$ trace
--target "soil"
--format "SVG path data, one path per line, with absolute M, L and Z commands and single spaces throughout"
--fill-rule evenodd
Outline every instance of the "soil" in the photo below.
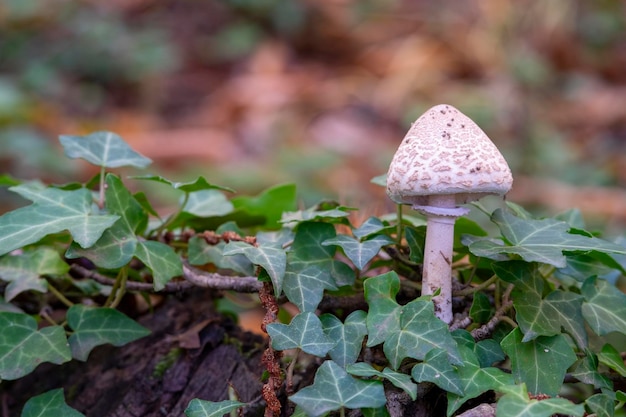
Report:
M 152 313 L 137 320 L 152 331 L 151 335 L 123 347 L 101 346 L 92 351 L 87 362 L 72 361 L 63 365 L 42 364 L 32 374 L 15 381 L 3 381 L 3 416 L 18 417 L 25 402 L 31 397 L 63 386 L 67 404 L 89 417 L 144 417 L 183 416 L 185 409 L 193 398 L 215 401 L 227 399 L 230 383 L 241 401 L 249 403 L 245 411 L 246 416 L 263 415 L 264 403 L 261 398 L 262 374 L 261 355 L 266 346 L 266 340 L 261 336 L 241 330 L 231 319 L 217 313 L 212 307 L 211 292 L 194 289 L 194 294 L 170 298 Z

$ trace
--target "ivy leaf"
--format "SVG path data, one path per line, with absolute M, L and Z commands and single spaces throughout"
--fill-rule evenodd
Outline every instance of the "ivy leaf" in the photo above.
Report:
M 365 381 L 356 379 L 348 375 L 346 371 L 332 361 L 325 361 L 317 371 L 313 385 L 304 388 L 288 398 L 298 405 L 311 417 L 317 417 L 334 410 L 338 410 L 343 407 L 352 409 L 365 408 L 376 408 L 384 406 L 386 402 L 383 385 L 380 381 Z
M 93 347 L 109 343 L 115 346 L 121 346 L 148 335 L 150 331 L 122 313 L 112 308 L 97 308 L 76 304 L 68 309 L 67 316 L 68 325 L 75 331 L 68 340 L 72 353 L 72 357 L 85 362 Z
M 382 231 L 388 227 L 377 217 L 370 217 L 363 222 L 359 228 L 353 230 L 353 234 L 357 239 L 361 240 L 367 237 L 378 233 Z
M 64 149 L 66 155 L 70 158 L 82 158 L 97 166 L 111 168 L 115 168 L 125 166 L 131 166 L 143 168 L 149 165 L 152 161 L 136 152 L 116 133 L 104 132 L 95 132 L 85 136 L 60 135 L 59 139 Z
M 478 292 L 473 295 L 473 299 L 469 314 L 470 317 L 474 323 L 486 323 L 490 318 L 494 311 L 494 309 L 487 295 L 481 292 Z
M 56 364 L 60 364 L 71 360 L 71 355 L 67 343 L 63 326 L 49 326 L 37 331 L 37 322 L 31 317 L 23 313 L 0 312 L 0 352 L 0 378 L 6 380 L 12 380 L 20 378 L 30 373 L 42 362 L 50 362 Z
M 131 176 L 132 179 L 144 180 L 162 183 L 168 185 L 174 189 L 180 190 L 187 193 L 190 193 L 202 190 L 208 190 L 212 189 L 232 192 L 236 191 L 228 187 L 221 186 L 210 183 L 202 176 L 199 176 L 196 180 L 189 182 L 175 182 L 158 175 L 142 175 L 140 176 Z
M 39 278 L 43 275 L 61 275 L 69 272 L 69 266 L 61 258 L 57 252 L 49 248 L 40 248 L 33 251 L 29 251 L 18 255 L 8 255 L 0 259 L 0 278 L 5 281 L 9 282 L 4 293 L 6 301 L 10 301 L 17 295 L 22 292 L 30 290 L 42 292 L 46 292 L 48 288 L 46 280 Z
M 138 240 L 136 234 L 147 223 L 147 216 L 140 205 L 134 198 L 118 177 L 109 173 L 106 177 L 107 187 L 105 191 L 106 211 L 119 217 L 113 226 L 105 231 L 97 242 L 89 248 L 84 249 L 74 243 L 67 249 L 66 256 L 71 259 L 85 257 L 101 268 L 112 269 L 119 268 L 129 263 L 135 253 Z
M 324 246 L 320 243 L 337 235 L 332 224 L 317 222 L 304 222 L 299 225 L 290 251 L 287 255 L 287 265 L 283 283 L 283 290 L 288 299 L 302 311 L 314 311 L 323 297 L 324 289 L 336 290 L 337 286 L 350 285 L 355 281 L 354 271 L 344 263 L 334 259 L 336 248 L 331 246 Z
M 267 272 L 271 279 L 276 296 L 280 295 L 282 291 L 282 284 L 285 273 L 287 260 L 287 256 L 284 249 L 270 245 L 263 245 L 253 246 L 243 242 L 231 241 L 223 248 L 223 255 L 228 256 L 240 254 L 246 256 L 253 264 L 261 266 Z
M 626 254 L 626 249 L 616 244 L 597 238 L 590 237 L 579 234 L 568 233 L 571 228 L 567 222 L 550 219 L 523 219 L 513 215 L 501 209 L 497 209 L 490 218 L 500 229 L 507 244 L 500 245 L 492 240 L 479 239 L 470 244 L 469 248 L 473 255 L 490 258 L 496 258 L 500 254 L 513 254 L 518 255 L 527 262 L 537 262 L 549 264 L 559 268 L 566 267 L 566 258 L 563 252 L 588 252 L 595 251 L 619 254 Z
M 460 396 L 452 392 L 447 392 L 448 402 L 447 415 L 450 416 L 457 410 L 467 401 L 480 395 L 485 392 L 499 389 L 502 385 L 513 384 L 513 379 L 511 375 L 497 368 L 491 367 L 481 368 L 477 356 L 470 347 L 462 343 L 459 347 L 459 352 L 463 360 L 463 366 L 457 368 L 458 375 L 464 395 Z
M 597 389 L 613 389 L 613 384 L 609 379 L 598 371 L 598 358 L 593 352 L 586 350 L 586 356 L 578 360 L 576 364 L 572 368 L 571 374 L 573 377 L 586 384 L 592 385 Z
M 600 362 L 621 375 L 622 377 L 626 377 L 626 365 L 622 359 L 620 354 L 618 350 L 614 348 L 611 344 L 605 344 L 602 348 L 600 353 L 598 353 L 598 358 Z
M 351 209 L 346 207 L 335 204 L 327 204 L 323 203 L 308 209 L 294 212 L 287 212 L 283 213 L 280 222 L 287 227 L 294 227 L 303 222 L 316 221 L 331 223 L 332 222 L 347 223 L 347 218 Z
M 59 388 L 47 392 L 43 394 L 32 397 L 25 404 L 20 417 L 41 417 L 52 416 L 75 417 L 85 417 L 84 415 L 66 404 L 64 396 L 63 389 Z
M 375 369 L 368 363 L 360 362 L 346 366 L 346 371 L 351 374 L 356 376 L 369 377 L 375 376 L 386 379 L 394 385 L 407 393 L 415 401 L 417 397 L 417 384 L 411 380 L 410 376 L 406 374 L 394 371 L 389 368 L 384 368 L 382 372 Z
M 434 348 L 427 354 L 422 363 L 416 365 L 412 368 L 411 375 L 416 382 L 422 382 L 426 381 L 431 382 L 446 391 L 460 396 L 464 395 L 461 380 L 455 370 L 450 364 L 447 356 L 447 352 L 438 348 Z
M 290 324 L 272 323 L 267 325 L 267 331 L 271 339 L 271 344 L 274 349 L 279 350 L 298 348 L 305 352 L 316 356 L 323 357 L 333 348 L 336 343 L 331 340 L 324 332 L 319 318 L 314 314 L 310 312 L 305 312 L 299 314 L 293 318 Z
M 218 268 L 229 269 L 243 275 L 249 276 L 254 274 L 254 265 L 243 255 L 236 255 L 232 254 L 224 257 L 223 253 L 226 243 L 220 242 L 215 245 L 208 244 L 204 238 L 194 236 L 189 240 L 188 253 L 188 260 L 191 265 L 201 265 L 212 264 Z
M 383 350 L 393 369 L 397 369 L 403 359 L 407 357 L 422 360 L 431 349 L 438 347 L 446 350 L 451 361 L 458 364 L 460 360 L 456 346 L 446 324 L 435 317 L 432 301 L 419 298 L 403 306 L 399 305 L 395 300 L 400 285 L 398 276 L 394 271 L 376 277 L 368 278 L 365 282 L 365 296 L 369 306 L 369 310 L 367 318 L 368 338 L 367 346 L 384 343 Z
M 581 293 L 585 299 L 582 306 L 582 312 L 585 319 L 595 333 L 601 336 L 614 331 L 626 334 L 626 295 L 614 286 L 604 280 L 598 280 L 594 276 L 586 280 L 581 289 Z
M 409 259 L 413 262 L 423 264 L 426 230 L 426 226 L 416 228 L 412 227 L 405 227 L 405 233 L 406 239 L 410 250 Z
M 188 198 L 185 204 L 182 208 L 182 212 L 199 217 L 204 217 L 223 216 L 232 212 L 234 209 L 232 202 L 228 200 L 222 192 L 214 189 L 206 189 L 189 193 Z
M 557 290 L 553 291 L 544 299 L 542 295 L 544 291 L 544 279 L 540 274 L 536 265 L 531 264 L 521 261 L 508 261 L 493 264 L 493 270 L 499 278 L 515 285 L 512 295 L 518 323 L 524 334 L 523 343 L 532 340 L 539 336 L 553 336 L 561 333 L 561 326 L 570 334 L 581 348 L 587 347 L 587 335 L 584 325 L 582 310 L 583 297 L 574 293 Z
M 259 195 L 254 197 L 242 196 L 235 197 L 231 200 L 237 213 L 244 213 L 249 217 L 260 216 L 264 218 L 264 227 L 272 229 L 280 228 L 280 221 L 283 214 L 297 209 L 297 203 L 296 186 L 293 184 L 283 184 L 268 189 L 264 191 Z
M 517 383 L 525 383 L 532 394 L 543 394 L 551 396 L 556 396 L 561 388 L 566 370 L 576 361 L 576 356 L 564 335 L 559 335 L 548 337 L 542 336 L 528 342 L 523 342 L 521 330 L 517 327 L 507 335 L 501 342 L 501 346 L 511 360 L 513 375 Z
M 152 270 L 153 278 L 153 284 L 155 291 L 159 291 L 163 289 L 168 282 L 174 277 L 182 275 L 183 271 L 180 257 L 171 247 L 163 243 L 155 241 L 144 241 L 138 243 L 135 254 L 137 258 L 141 260 L 146 266 Z
M 581 404 L 574 404 L 566 399 L 558 398 L 551 398 L 543 400 L 530 399 L 526 390 L 526 384 L 516 385 L 503 386 L 498 390 L 506 393 L 498 402 L 496 412 L 496 417 L 549 417 L 555 414 L 562 414 L 570 416 L 577 416 L 582 417 L 584 414 L 584 406 Z
M 337 344 L 328 352 L 333 361 L 344 368 L 349 364 L 356 362 L 362 346 L 363 339 L 367 333 L 366 320 L 366 312 L 359 310 L 352 312 L 345 320 L 343 324 L 338 318 L 331 314 L 323 314 L 320 318 L 324 330 L 331 340 L 337 341 Z
M 613 399 L 608 395 L 603 393 L 601 394 L 596 394 L 586 399 L 585 403 L 596 417 L 613 417 L 615 413 L 615 404 Z
M 217 402 L 207 401 L 201 400 L 196 398 L 190 401 L 184 412 L 186 417 L 221 417 L 225 414 L 238 409 L 246 405 L 246 404 L 238 401 L 228 400 Z
M 8 212 L 0 217 L 0 256 L 11 251 L 37 242 L 45 236 L 65 230 L 69 231 L 76 242 L 82 247 L 90 247 L 97 241 L 105 230 L 113 225 L 119 217 L 114 215 L 97 215 L 92 212 L 92 196 L 90 191 L 86 189 L 68 191 L 52 188 L 42 188 L 29 183 L 9 188 L 11 190 L 32 201 L 31 205 Z
M 363 241 L 359 241 L 347 235 L 340 235 L 322 242 L 323 246 L 332 245 L 340 246 L 346 255 L 354 264 L 359 270 L 363 270 L 369 261 L 377 255 L 382 247 L 394 243 L 394 241 L 389 237 L 385 235 L 378 235 Z

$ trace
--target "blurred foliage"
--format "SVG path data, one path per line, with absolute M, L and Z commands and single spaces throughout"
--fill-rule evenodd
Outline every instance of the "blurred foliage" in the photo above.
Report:
M 280 181 L 298 181 L 308 204 L 324 194 L 359 201 L 382 196 L 367 185 L 369 178 L 385 171 L 393 152 L 412 121 L 431 105 L 447 101 L 474 119 L 503 151 L 517 178 L 549 179 L 573 185 L 625 187 L 626 181 L 626 6 L 621 0 L 573 1 L 509 0 L 461 1 L 355 0 L 333 1 L 245 0 L 205 1 L 193 0 L 112 0 L 107 2 L 68 0 L 5 0 L 0 6 L 0 142 L 7 172 L 17 176 L 66 178 L 67 168 L 58 165 L 58 153 L 51 152 L 57 134 L 104 129 L 118 131 L 130 143 L 176 177 L 183 178 L 191 173 L 217 174 L 244 191 L 255 191 Z M 540 198 L 529 186 L 514 187 L 511 199 L 559 210 L 562 206 L 551 191 Z M 595 213 L 624 224 L 623 194 L 610 194 L 616 201 L 598 204 L 619 209 L 600 209 Z M 27 146 L 33 153 L 21 158 L 18 147 Z M 8 144 L 17 140 L 31 145 Z

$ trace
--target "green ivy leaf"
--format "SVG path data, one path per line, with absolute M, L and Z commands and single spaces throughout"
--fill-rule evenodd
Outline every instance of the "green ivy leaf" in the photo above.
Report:
M 226 400 L 218 402 L 206 401 L 198 399 L 192 399 L 190 402 L 184 412 L 186 417 L 221 417 L 225 414 L 238 409 L 246 405 L 246 404 L 238 401 Z
M 237 213 L 244 213 L 249 216 L 262 216 L 265 220 L 264 227 L 274 229 L 281 227 L 280 221 L 283 213 L 294 211 L 297 207 L 296 185 L 292 184 L 284 184 L 267 189 L 259 195 L 254 197 L 240 196 L 236 197 L 231 200 Z
M 228 256 L 223 256 L 223 251 L 227 243 L 221 242 L 215 245 L 208 244 L 204 238 L 195 236 L 190 239 L 188 249 L 188 260 L 191 265 L 200 265 L 213 264 L 218 268 L 229 269 L 243 275 L 249 276 L 254 275 L 254 265 L 250 262 L 248 258 L 243 255 L 236 255 L 232 254 Z
M 154 241 L 143 241 L 138 243 L 135 254 L 137 258 L 141 260 L 146 266 L 152 270 L 153 276 L 153 284 L 155 291 L 159 291 L 163 289 L 168 282 L 174 277 L 182 275 L 183 272 L 181 259 L 178 254 L 174 251 L 172 247 L 160 242 Z
M 305 352 L 316 356 L 323 357 L 333 348 L 336 343 L 329 338 L 324 332 L 319 318 L 314 314 L 310 312 L 305 312 L 299 314 L 293 318 L 290 324 L 272 323 L 266 326 L 267 331 L 271 339 L 271 344 L 274 349 L 279 350 L 298 348 Z
M 367 333 L 366 320 L 366 312 L 359 310 L 352 312 L 345 320 L 343 324 L 338 318 L 331 314 L 323 314 L 320 318 L 324 330 L 331 340 L 337 341 L 337 344 L 328 352 L 333 361 L 344 368 L 349 364 L 356 362 L 362 346 L 363 339 Z
M 547 297 L 543 298 L 544 286 L 544 280 L 538 270 L 537 265 L 531 264 L 521 261 L 507 261 L 493 264 L 493 269 L 499 278 L 515 285 L 512 295 L 518 323 L 524 334 L 523 343 L 532 340 L 539 336 L 553 336 L 561 333 L 561 326 L 573 337 L 579 347 L 583 348 L 587 346 L 587 335 L 584 325 L 582 310 L 583 297 L 574 293 L 557 290 L 550 293 Z
M 487 295 L 481 292 L 478 292 L 473 295 L 473 299 L 469 314 L 471 319 L 475 323 L 486 323 L 490 318 L 494 311 L 494 309 Z
M 394 241 L 389 237 L 385 235 L 377 235 L 368 239 L 363 241 L 359 241 L 347 235 L 340 235 L 322 242 L 323 246 L 334 245 L 341 247 L 346 255 L 354 264 L 359 270 L 363 270 L 369 261 L 377 255 L 382 247 L 394 243 Z
M 626 295 L 609 282 L 591 277 L 586 280 L 581 289 L 581 292 L 585 299 L 582 306 L 582 312 L 585 319 L 595 333 L 601 336 L 614 331 L 626 334 Z
M 72 357 L 85 362 L 93 347 L 109 343 L 115 346 L 121 346 L 148 335 L 150 331 L 122 313 L 112 308 L 96 308 L 78 304 L 68 308 L 67 317 L 68 324 L 74 331 L 68 340 L 72 353 Z
M 334 259 L 336 248 L 331 246 L 324 246 L 320 243 L 337 235 L 333 226 L 327 223 L 313 222 L 304 222 L 299 225 L 290 251 L 287 255 L 287 266 L 283 282 L 283 290 L 288 299 L 302 311 L 312 311 L 316 309 L 323 296 L 324 290 L 336 290 L 338 286 L 351 285 L 355 280 L 354 271 L 344 263 Z
M 423 262 L 425 243 L 426 229 L 425 225 L 417 228 L 411 227 L 405 227 L 405 233 L 406 239 L 410 250 L 409 259 L 413 262 L 422 264 Z
M 328 223 L 333 222 L 348 223 L 346 218 L 350 215 L 349 211 L 351 209 L 343 206 L 333 205 L 333 208 L 323 209 L 318 206 L 312 207 L 308 209 L 294 212 L 286 212 L 282 214 L 280 222 L 281 223 L 288 227 L 294 227 L 303 222 L 315 221 L 326 222 Z
M 82 257 L 87 258 L 99 267 L 109 269 L 119 268 L 129 263 L 136 251 L 138 239 L 136 235 L 145 225 L 147 221 L 147 216 L 140 205 L 126 188 L 118 177 L 110 173 L 106 177 L 107 187 L 105 191 L 106 211 L 119 217 L 113 226 L 105 231 L 100 239 L 91 247 L 84 249 L 73 243 L 66 252 L 66 257 L 72 259 Z
M 615 404 L 613 399 L 609 395 L 601 393 L 603 394 L 596 394 L 586 399 L 585 403 L 596 417 L 614 417 L 615 411 Z
M 463 365 L 457 368 L 458 375 L 464 395 L 460 396 L 451 392 L 447 393 L 448 401 L 447 415 L 450 416 L 457 410 L 467 401 L 491 390 L 495 390 L 504 385 L 513 384 L 513 379 L 511 375 L 497 368 L 489 367 L 481 368 L 477 355 L 473 352 L 472 348 L 462 343 L 459 347 L 459 351 L 463 361 Z
M 450 364 L 447 356 L 447 352 L 438 348 L 434 348 L 427 354 L 422 363 L 416 365 L 412 368 L 411 375 L 416 382 L 423 382 L 427 381 L 433 383 L 444 390 L 460 396 L 464 395 L 461 380 L 455 370 Z
M 598 358 L 600 362 L 621 375 L 622 377 L 626 377 L 626 365 L 621 357 L 620 352 L 616 349 L 610 344 L 605 344 L 602 348 L 600 353 L 598 353 Z
M 506 357 L 499 343 L 492 339 L 485 339 L 475 344 L 474 351 L 478 358 L 481 367 L 487 367 L 492 366 L 496 362 L 503 361 Z
M 204 190 L 196 191 L 189 194 L 186 203 L 182 209 L 183 212 L 198 217 L 204 217 L 223 216 L 232 212 L 234 209 L 232 202 L 228 200 L 222 192 L 214 189 L 206 189 Z
M 119 217 L 114 215 L 98 215 L 92 212 L 92 196 L 90 191 L 86 189 L 67 191 L 51 188 L 44 188 L 31 184 L 23 184 L 9 189 L 34 202 L 31 205 L 8 212 L 0 217 L 0 256 L 11 251 L 37 242 L 47 235 L 68 230 L 81 247 L 90 247 L 97 241 L 105 230 L 113 225 Z
M 411 380 L 410 376 L 406 374 L 394 371 L 389 368 L 384 368 L 382 372 L 375 369 L 368 363 L 360 362 L 346 366 L 346 371 L 352 375 L 356 376 L 369 377 L 375 376 L 386 379 L 398 388 L 402 389 L 404 391 L 415 401 L 417 397 L 417 384 Z
M 139 176 L 131 176 L 132 179 L 144 180 L 162 183 L 168 185 L 174 189 L 180 190 L 187 193 L 190 193 L 203 190 L 218 190 L 232 192 L 236 191 L 228 187 L 221 186 L 210 183 L 202 176 L 199 176 L 196 180 L 189 182 L 177 182 L 171 181 L 161 176 L 155 175 L 143 175 Z
M 111 168 L 115 168 L 125 166 L 131 166 L 143 168 L 149 165 L 152 161 L 136 152 L 117 134 L 110 132 L 95 132 L 85 136 L 60 135 L 59 139 L 65 151 L 66 156 L 70 158 L 82 158 L 97 166 Z
M 523 219 L 513 215 L 501 209 L 497 209 L 493 214 L 491 219 L 500 229 L 507 244 L 499 244 L 489 239 L 480 239 L 470 244 L 469 248 L 473 255 L 490 258 L 497 258 L 501 254 L 513 254 L 518 255 L 528 262 L 539 262 L 549 264 L 559 268 L 566 267 L 566 258 L 563 252 L 585 252 L 596 251 L 626 255 L 626 249 L 616 244 L 597 238 L 590 237 L 579 234 L 568 233 L 570 227 L 568 223 L 552 219 L 537 220 L 533 219 Z
M 543 336 L 527 342 L 522 342 L 522 334 L 519 328 L 516 328 L 505 337 L 500 344 L 511 360 L 513 375 L 517 383 L 525 383 L 532 394 L 545 394 L 551 396 L 556 396 L 561 388 L 566 370 L 576 361 L 576 356 L 564 335 L 558 335 L 549 337 Z
M 40 363 L 49 362 L 56 364 L 60 364 L 71 360 L 71 355 L 67 343 L 63 326 L 49 326 L 37 331 L 37 322 L 31 317 L 23 313 L 0 312 L 0 352 L 0 378 L 6 380 L 12 380 L 20 378 L 32 372 Z
M 581 403 L 577 405 L 565 399 L 559 398 L 550 398 L 541 401 L 529 398 L 525 384 L 518 385 L 504 386 L 498 389 L 506 394 L 498 401 L 496 412 L 496 417 L 549 417 L 555 414 L 562 414 L 570 416 L 577 416 L 582 417 L 584 414 L 584 407 Z
M 317 371 L 313 385 L 304 388 L 288 398 L 301 407 L 311 417 L 317 417 L 334 410 L 338 410 L 343 407 L 351 409 L 366 408 L 378 408 L 387 404 L 382 383 L 378 381 L 365 381 L 356 379 L 348 375 L 346 371 L 332 361 L 325 361 Z
M 57 252 L 49 248 L 40 248 L 33 251 L 29 251 L 18 255 L 10 255 L 0 258 L 0 278 L 5 281 L 9 282 L 5 290 L 4 296 L 7 301 L 11 300 L 17 295 L 22 292 L 32 290 L 46 293 L 48 288 L 46 280 L 39 277 L 43 275 L 63 275 L 69 271 L 69 266 L 61 258 Z
M 370 217 L 362 223 L 360 227 L 353 230 L 353 234 L 357 239 L 361 240 L 372 235 L 377 234 L 388 228 L 379 218 L 375 217 Z
M 586 384 L 592 385 L 597 389 L 613 389 L 613 384 L 609 379 L 598 371 L 598 358 L 593 352 L 586 350 L 586 356 L 578 360 L 576 364 L 572 368 L 571 374 L 573 377 Z
M 384 352 L 393 369 L 398 369 L 402 360 L 407 357 L 422 360 L 431 349 L 438 347 L 446 350 L 451 361 L 460 364 L 460 358 L 456 349 L 456 345 L 445 323 L 434 316 L 434 310 L 432 301 L 419 298 L 403 306 L 399 305 L 395 300 L 399 287 L 399 279 L 395 271 L 370 278 L 365 281 L 365 296 L 369 306 L 367 319 L 368 335 L 368 346 L 373 346 L 382 342 Z
M 240 254 L 246 256 L 253 264 L 261 266 L 267 272 L 271 279 L 276 296 L 280 295 L 282 291 L 282 284 L 285 273 L 287 260 L 287 256 L 284 249 L 270 245 L 264 245 L 260 244 L 255 246 L 242 242 L 233 241 L 228 243 L 223 250 L 223 255 L 228 256 Z
M 52 416 L 57 417 L 85 417 L 84 415 L 66 404 L 64 396 L 63 389 L 59 388 L 47 392 L 43 394 L 32 397 L 25 404 L 20 417 L 48 417 Z

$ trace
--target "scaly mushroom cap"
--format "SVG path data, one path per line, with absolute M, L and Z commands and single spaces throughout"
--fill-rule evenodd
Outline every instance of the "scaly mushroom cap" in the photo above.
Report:
M 503 195 L 509 191 L 512 185 L 512 174 L 503 156 L 482 130 L 469 118 L 452 106 L 442 104 L 431 108 L 414 123 L 400 145 L 391 162 L 387 176 L 387 193 L 392 200 L 400 204 L 427 205 L 428 196 L 455 194 L 457 205 L 476 200 L 488 194 Z

